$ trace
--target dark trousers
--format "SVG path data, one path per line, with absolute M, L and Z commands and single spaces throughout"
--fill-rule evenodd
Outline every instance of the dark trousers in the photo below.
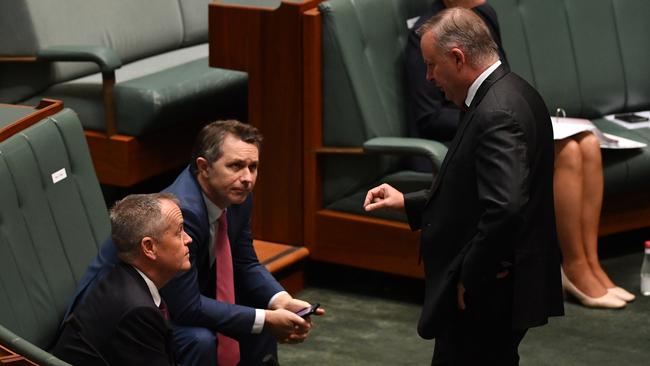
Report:
M 502 279 L 495 279 L 488 291 L 483 291 L 479 294 L 465 293 L 465 310 L 458 309 L 454 314 L 449 326 L 444 333 L 436 337 L 432 365 L 437 366 L 461 365 L 482 366 L 489 366 L 493 365 L 506 366 L 519 364 L 518 347 L 527 330 L 513 330 L 511 326 L 512 322 L 512 275 Z
M 214 332 L 206 328 L 196 327 L 180 327 L 176 326 L 173 328 L 174 340 L 176 348 L 175 353 L 177 361 L 180 365 L 186 366 L 214 366 L 217 364 L 216 357 L 216 337 Z M 263 361 L 269 354 L 277 359 L 277 342 L 273 336 L 268 331 L 264 330 L 261 334 L 251 335 L 244 337 L 239 340 L 240 348 L 240 361 L 239 366 L 258 366 L 264 364 Z

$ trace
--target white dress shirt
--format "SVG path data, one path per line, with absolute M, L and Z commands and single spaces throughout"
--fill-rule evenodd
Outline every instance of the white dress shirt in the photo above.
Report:
M 133 266 L 132 266 L 140 275 L 142 277 L 146 284 L 148 288 L 154 303 L 157 307 L 160 307 L 161 299 L 158 289 L 155 285 L 152 280 L 151 280 L 142 272 L 137 268 Z
M 484 72 L 479 75 L 471 85 L 468 91 L 467 96 L 465 102 L 465 106 L 468 107 L 470 106 L 478 90 L 481 85 L 489 75 L 501 65 L 501 61 L 497 59 L 497 61 L 487 68 Z

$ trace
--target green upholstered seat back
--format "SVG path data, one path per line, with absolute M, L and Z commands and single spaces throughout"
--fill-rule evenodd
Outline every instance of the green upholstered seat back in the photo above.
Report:
M 56 45 L 93 45 L 109 47 L 116 51 L 124 64 L 183 46 L 207 41 L 207 24 L 208 0 L 110 0 L 69 0 L 61 1 L 39 0 L 0 1 L 0 55 L 35 55 L 39 50 Z M 96 72 L 99 68 L 91 63 L 68 62 L 51 64 L 30 64 L 0 63 L 0 102 L 17 102 L 35 94 L 53 84 Z
M 105 205 L 89 154 L 85 138 L 76 114 L 69 109 L 65 109 L 0 143 L 0 245 L 0 324 L 20 336 L 42 348 L 50 345 L 77 284 L 101 243 L 109 235 L 110 227 Z
M 203 43 L 208 41 L 208 7 L 211 0 L 178 0 L 181 12 L 183 23 L 183 45 L 189 45 L 199 43 Z
M 350 147 L 359 147 L 368 139 L 380 136 L 406 136 L 406 85 L 404 51 L 408 35 L 407 20 L 422 13 L 431 2 L 427 0 L 332 0 L 319 4 L 319 10 L 322 16 L 323 86 L 323 146 Z M 325 205 L 396 169 L 396 159 L 371 156 L 336 156 L 323 159 L 323 188 Z
M 647 66 L 650 55 L 650 43 L 646 40 L 650 31 L 650 2 L 643 0 L 489 0 L 499 15 L 503 43 L 512 69 L 528 80 L 540 91 L 552 113 L 559 107 L 563 107 L 569 115 L 593 118 L 620 111 L 632 111 L 650 108 L 650 70 Z

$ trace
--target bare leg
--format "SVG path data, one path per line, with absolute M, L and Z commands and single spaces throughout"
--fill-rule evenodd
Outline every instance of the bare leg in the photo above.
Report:
M 594 275 L 587 259 L 584 242 L 582 226 L 584 189 L 583 176 L 584 178 L 582 155 L 578 142 L 572 139 L 565 139 L 555 142 L 554 198 L 558 236 L 563 257 L 563 270 L 570 281 L 582 292 L 591 297 L 600 297 L 606 294 L 607 290 Z
M 576 139 L 580 147 L 583 163 L 583 183 L 582 220 L 583 243 L 584 243 L 587 260 L 595 276 L 605 288 L 610 288 L 615 287 L 615 285 L 601 267 L 598 256 L 598 228 L 602 204 L 603 190 L 603 178 L 601 153 L 598 140 L 592 133 L 586 133 L 578 135 Z

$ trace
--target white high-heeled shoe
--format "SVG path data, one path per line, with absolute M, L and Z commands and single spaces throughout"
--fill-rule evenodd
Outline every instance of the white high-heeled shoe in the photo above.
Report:
M 618 286 L 612 288 L 608 288 L 607 291 L 615 296 L 620 299 L 627 302 L 631 302 L 635 300 L 635 295 L 624 289 Z
M 587 307 L 593 308 L 616 309 L 620 309 L 625 307 L 627 303 L 623 300 L 620 299 L 609 292 L 606 292 L 605 295 L 596 298 L 588 296 L 582 292 L 574 285 L 570 281 L 562 270 L 562 278 L 563 288 L 583 305 Z

